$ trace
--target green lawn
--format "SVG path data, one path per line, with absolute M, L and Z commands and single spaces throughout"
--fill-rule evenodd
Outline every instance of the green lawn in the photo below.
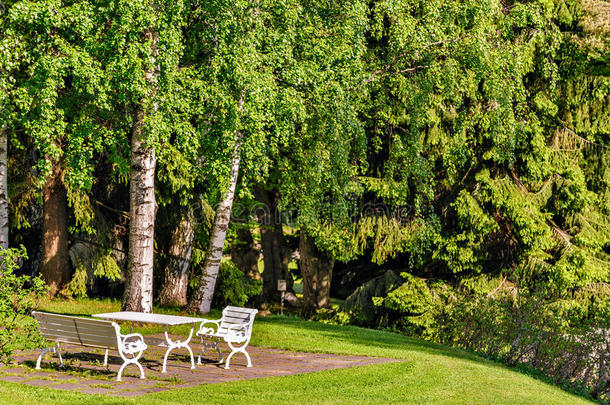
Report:
M 291 376 L 207 385 L 189 389 L 177 389 L 155 394 L 150 394 L 133 400 L 102 397 L 27 386 L 11 383 L 0 383 L 0 404 L 118 404 L 129 403 L 162 404 L 241 403 L 256 404 L 282 403 L 333 404 L 351 403 L 450 404 L 570 404 L 589 403 L 584 399 L 566 392 L 561 389 L 495 363 L 464 352 L 391 333 L 352 327 L 345 327 L 308 322 L 295 318 L 272 316 L 256 320 L 252 344 L 292 350 L 378 356 L 404 359 L 404 362 L 376 365 Z M 42 305 L 43 310 L 83 315 L 97 312 L 119 310 L 118 302 L 84 300 L 67 303 L 53 302 Z M 145 333 L 157 332 L 155 328 L 140 329 Z M 159 312 L 176 312 L 168 309 L 155 309 Z

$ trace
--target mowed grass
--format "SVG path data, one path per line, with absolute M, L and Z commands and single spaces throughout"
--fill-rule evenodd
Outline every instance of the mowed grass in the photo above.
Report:
M 275 377 L 208 385 L 186 389 L 175 389 L 132 399 L 114 398 L 33 387 L 12 383 L 0 383 L 0 404 L 133 404 L 199 404 L 203 403 L 262 404 L 286 403 L 295 404 L 541 404 L 570 404 L 591 403 L 585 399 L 566 392 L 557 387 L 466 352 L 460 351 L 387 332 L 309 322 L 291 317 L 270 316 L 256 319 L 252 344 L 290 350 L 387 357 L 403 360 L 399 362 L 282 377 Z M 66 302 L 45 302 L 41 309 L 55 312 L 85 315 L 93 313 L 120 310 L 120 304 L 115 301 L 83 300 Z M 155 333 L 158 328 L 140 328 L 141 333 Z M 157 308 L 156 312 L 177 313 L 177 310 Z

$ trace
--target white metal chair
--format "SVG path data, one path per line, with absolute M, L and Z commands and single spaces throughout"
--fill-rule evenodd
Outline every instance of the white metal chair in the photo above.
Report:
M 233 356 L 237 353 L 242 353 L 246 356 L 247 362 L 247 367 L 252 367 L 251 359 L 246 350 L 246 348 L 251 338 L 254 317 L 259 310 L 232 306 L 228 306 L 223 310 L 221 319 L 215 320 L 210 320 L 206 319 L 201 323 L 200 328 L 196 335 L 200 336 L 202 345 L 201 353 L 199 354 L 197 363 L 201 365 L 201 358 L 207 348 L 215 348 L 219 355 L 219 363 L 225 363 L 225 369 L 229 369 L 230 361 Z M 225 361 L 218 345 L 221 340 L 225 341 L 231 350 L 231 352 Z

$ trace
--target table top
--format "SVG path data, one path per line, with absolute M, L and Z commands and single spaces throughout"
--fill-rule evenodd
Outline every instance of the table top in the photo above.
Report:
M 92 317 L 110 320 L 126 321 L 148 323 L 153 324 L 172 325 L 191 324 L 200 322 L 204 320 L 203 318 L 199 318 L 191 317 L 160 314 L 147 313 L 127 311 L 122 311 L 120 312 L 116 312 L 96 314 L 91 315 Z

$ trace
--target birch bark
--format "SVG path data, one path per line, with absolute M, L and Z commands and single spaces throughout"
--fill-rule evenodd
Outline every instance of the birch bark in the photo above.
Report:
M 146 143 L 145 124 L 145 113 L 144 100 L 137 110 L 132 135 L 130 177 L 130 208 L 129 241 L 127 277 L 122 307 L 123 311 L 152 312 L 153 298 L 153 271 L 154 229 L 156 210 L 155 190 L 154 185 L 156 165 L 156 159 L 154 148 Z M 158 51 L 158 33 L 148 30 L 145 35 L 152 43 L 152 55 L 148 70 L 145 76 L 150 89 L 149 97 L 154 100 L 157 94 L 156 90 L 158 73 L 157 63 Z M 157 103 L 153 101 L 152 106 L 153 112 L 158 108 Z
M 9 215 L 8 184 L 7 150 L 8 146 L 8 135 L 5 127 L 0 127 L 0 248 L 4 249 L 8 249 L 9 245 Z
M 239 135 L 232 153 L 232 161 L 231 178 L 226 196 L 220 202 L 218 206 L 204 264 L 203 271 L 200 280 L 200 286 L 196 291 L 189 305 L 188 310 L 204 314 L 210 311 L 212 300 L 226 236 L 227 229 L 229 225 L 235 190 L 239 171 L 241 138 Z

